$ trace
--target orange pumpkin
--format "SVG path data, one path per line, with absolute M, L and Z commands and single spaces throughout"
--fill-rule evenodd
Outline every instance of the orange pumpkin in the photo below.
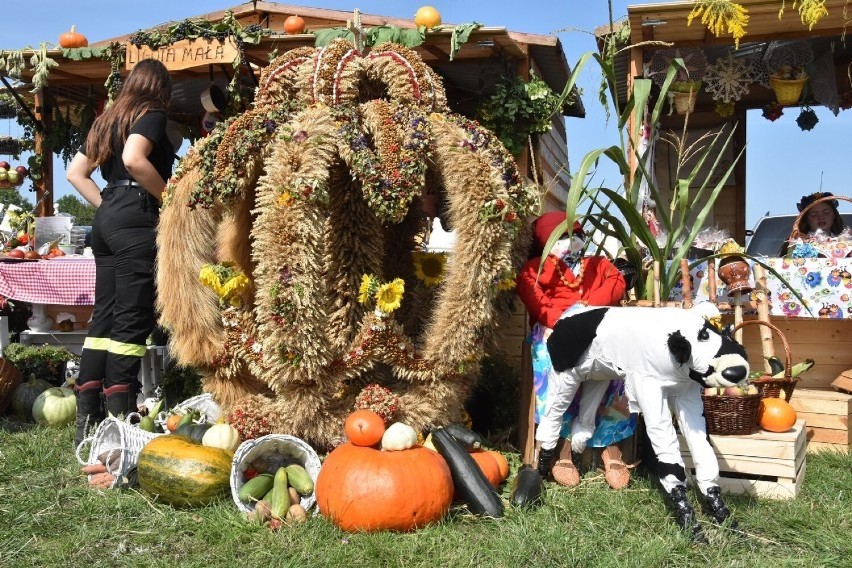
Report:
M 347 531 L 409 531 L 442 519 L 450 508 L 453 492 L 453 483 L 449 468 L 440 454 L 419 446 L 399 451 L 386 451 L 344 443 L 329 454 L 323 463 L 316 481 L 315 494 L 320 513 L 341 529 Z
M 439 12 L 432 6 L 422 6 L 417 11 L 414 18 L 414 21 L 417 26 L 421 26 L 430 29 L 440 25 L 441 23 L 441 17 Z
M 487 450 L 488 453 L 490 453 L 497 463 L 500 473 L 501 478 L 501 482 L 506 480 L 508 476 L 509 472 L 509 466 L 508 462 L 506 458 L 501 452 L 494 450 Z
M 292 15 L 285 19 L 284 24 L 284 31 L 288 34 L 300 34 L 304 32 L 306 25 L 304 19 L 296 15 Z
M 373 411 L 365 409 L 359 409 L 350 414 L 347 418 L 344 425 L 344 431 L 347 437 L 354 445 L 361 446 L 373 446 L 380 442 L 385 431 L 385 425 L 383 420 L 380 415 Z
M 69 49 L 72 48 L 88 47 L 88 41 L 86 36 L 76 31 L 76 27 L 72 24 L 70 31 L 62 33 L 59 38 L 59 45 L 63 48 Z
M 765 398 L 761 400 L 758 416 L 758 424 L 762 429 L 774 432 L 784 432 L 790 429 L 795 424 L 797 417 L 796 412 L 790 404 L 784 400 L 779 398 Z
M 475 450 L 469 452 L 471 456 L 485 475 L 488 480 L 495 488 L 499 486 L 503 479 L 501 476 L 499 465 L 494 457 L 490 452 L 483 450 Z

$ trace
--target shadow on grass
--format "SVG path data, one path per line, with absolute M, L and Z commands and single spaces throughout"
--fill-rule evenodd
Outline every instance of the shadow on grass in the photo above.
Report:
M 2 416 L 0 419 L 0 430 L 13 433 L 29 431 L 35 427 L 35 424 L 22 421 L 15 417 L 11 416 Z

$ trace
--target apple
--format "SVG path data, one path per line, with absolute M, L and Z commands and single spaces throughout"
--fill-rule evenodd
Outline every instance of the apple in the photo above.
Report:
M 742 396 L 742 390 L 737 386 L 731 386 L 733 387 L 728 387 L 724 389 L 724 395 L 727 396 Z
M 19 181 L 20 177 L 17 171 L 13 170 L 9 170 L 6 174 L 8 182 L 15 184 Z
M 750 395 L 759 394 L 759 391 L 755 384 L 749 384 L 746 389 L 746 394 Z
M 0 181 L 6 181 L 7 179 L 8 173 L 6 170 L 2 169 L 0 169 Z
M 708 387 L 704 389 L 703 394 L 706 396 L 716 396 L 718 393 L 717 388 L 713 387 Z
M 22 165 L 18 165 L 15 169 L 15 170 L 21 178 L 26 177 L 29 173 L 27 168 L 26 167 Z
M 7 256 L 11 258 L 23 258 L 25 257 L 25 253 L 21 250 L 16 248 L 11 250 L 7 253 Z
M 7 170 L 11 169 L 10 168 L 10 164 L 8 162 L 4 161 L 0 161 L 0 169 Z

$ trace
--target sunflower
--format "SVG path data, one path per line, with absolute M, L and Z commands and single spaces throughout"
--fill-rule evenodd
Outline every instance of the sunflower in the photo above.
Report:
M 415 274 L 427 287 L 442 283 L 446 260 L 446 256 L 441 253 L 430 253 L 414 252 L 413 255 Z
M 220 297 L 231 305 L 237 307 L 240 303 L 240 296 L 248 285 L 249 281 L 248 277 L 241 273 L 228 279 L 221 287 Z
M 404 281 L 400 278 L 396 278 L 391 282 L 381 285 L 376 292 L 376 300 L 378 309 L 385 313 L 390 313 L 399 308 L 404 291 Z
M 516 278 L 512 276 L 508 276 L 501 279 L 498 283 L 497 287 L 499 291 L 508 291 L 514 289 L 516 285 Z
M 374 276 L 369 274 L 364 274 L 359 289 L 358 302 L 364 305 L 368 304 L 376 289 L 377 282 Z

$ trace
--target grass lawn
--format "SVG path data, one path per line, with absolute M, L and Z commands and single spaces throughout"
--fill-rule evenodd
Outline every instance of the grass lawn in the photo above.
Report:
M 796 500 L 777 501 L 731 496 L 727 501 L 747 534 L 740 536 L 718 528 L 701 516 L 710 545 L 691 545 L 667 515 L 661 496 L 646 479 L 634 477 L 627 489 L 619 492 L 609 489 L 600 474 L 588 473 L 578 488 L 568 489 L 549 483 L 546 505 L 534 511 L 507 510 L 505 518 L 496 520 L 479 519 L 456 508 L 442 523 L 411 533 L 346 534 L 317 515 L 304 524 L 274 532 L 246 521 L 228 496 L 204 508 L 178 510 L 155 502 L 135 490 L 88 490 L 72 451 L 73 426 L 57 429 L 37 427 L 21 429 L 17 423 L 0 420 L 0 565 L 4 568 L 41 566 L 98 567 L 133 566 L 181 568 L 222 566 L 395 567 L 478 567 L 545 568 L 562 566 L 601 567 L 848 567 L 852 565 L 852 456 L 831 454 L 809 455 L 804 488 Z

